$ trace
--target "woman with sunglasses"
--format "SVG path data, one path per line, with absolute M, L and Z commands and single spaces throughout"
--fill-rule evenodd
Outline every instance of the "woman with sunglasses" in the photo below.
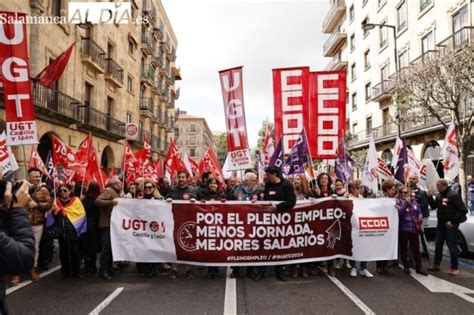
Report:
M 421 259 L 419 248 L 419 229 L 421 226 L 423 218 L 422 215 L 421 210 L 416 200 L 410 198 L 409 191 L 407 186 L 401 186 L 398 190 L 398 196 L 396 200 L 396 207 L 399 213 L 399 230 L 400 250 L 400 254 L 404 267 L 404 271 L 406 274 L 410 274 L 410 270 L 407 257 L 408 241 L 415 257 L 416 269 L 416 273 L 427 276 L 426 272 L 422 270 Z
M 80 274 L 80 264 L 79 237 L 87 231 L 87 222 L 86 213 L 83 205 L 79 198 L 72 195 L 72 187 L 66 183 L 59 186 L 59 196 L 57 197 L 53 206 L 53 214 L 57 228 L 59 229 L 59 238 L 61 269 L 61 273 L 60 280 L 67 277 L 76 278 L 83 278 Z
M 143 199 L 163 199 L 159 192 L 156 188 L 155 182 L 149 178 L 145 178 L 143 182 Z M 157 276 L 157 264 L 153 263 L 137 263 L 137 270 L 143 272 L 142 277 L 145 278 L 151 278 Z

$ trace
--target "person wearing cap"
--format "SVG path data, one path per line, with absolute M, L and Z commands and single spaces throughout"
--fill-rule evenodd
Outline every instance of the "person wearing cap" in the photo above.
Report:
M 287 211 L 292 209 L 296 203 L 296 195 L 292 184 L 281 176 L 280 169 L 275 166 L 270 166 L 265 169 L 266 177 L 263 200 L 274 201 L 282 201 L 278 203 L 273 203 L 269 206 L 268 210 L 272 212 L 277 211 Z M 281 281 L 287 281 L 284 276 L 282 266 L 275 266 L 275 273 L 277 278 Z M 265 277 L 265 267 L 258 267 L 256 276 L 254 278 L 255 281 L 259 281 Z

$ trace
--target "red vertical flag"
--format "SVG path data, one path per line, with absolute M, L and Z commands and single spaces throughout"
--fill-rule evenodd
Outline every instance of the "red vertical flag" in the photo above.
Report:
M 165 177 L 167 177 L 170 181 L 175 172 L 176 172 L 180 170 L 186 170 L 186 168 L 180 156 L 176 142 L 175 138 L 170 145 L 165 160 Z
M 336 152 L 340 139 L 345 135 L 346 113 L 346 71 L 323 71 L 321 72 L 314 72 L 310 73 L 310 108 L 309 112 L 310 118 L 310 128 L 308 134 L 309 141 L 316 150 L 312 150 L 312 158 L 323 159 L 336 159 Z
M 206 152 L 202 158 L 199 165 L 199 170 L 200 174 L 204 173 L 204 172 L 208 171 L 212 172 L 213 176 L 217 178 L 218 177 L 223 178 L 222 171 L 220 164 L 218 161 L 217 157 L 213 150 L 211 146 L 209 146 Z
M 75 44 L 74 42 L 67 50 L 62 53 L 48 65 L 37 75 L 35 79 L 39 80 L 41 84 L 47 87 L 52 88 L 55 82 L 60 78 L 66 67 L 69 60 Z
M 275 122 L 275 139 L 282 138 L 283 150 L 284 155 L 289 154 L 291 149 L 294 145 L 304 127 L 309 131 L 309 122 L 310 118 L 309 105 L 309 67 L 292 67 L 294 68 L 273 69 L 274 110 Z M 311 154 L 315 153 L 316 147 L 310 143 Z
M 29 72 L 27 40 L 26 13 L 0 11 L 0 15 L 2 19 L 0 22 L 0 67 L 3 86 L 4 102 L 6 118 L 7 144 L 12 145 L 37 144 L 38 142 L 34 105 L 32 98 L 30 77 Z

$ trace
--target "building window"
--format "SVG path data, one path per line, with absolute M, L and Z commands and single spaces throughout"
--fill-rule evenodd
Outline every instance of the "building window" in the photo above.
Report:
M 368 101 L 371 99 L 371 84 L 369 81 L 365 86 L 365 100 Z
M 51 16 L 56 16 L 60 17 L 61 15 L 61 0 L 52 0 L 51 9 Z
M 355 48 L 355 34 L 352 34 L 350 37 L 350 48 L 352 52 Z
M 189 128 L 189 132 L 197 132 L 197 126 L 195 124 L 191 124 Z
M 132 92 L 133 92 L 133 81 L 131 77 L 129 76 L 127 76 L 127 91 Z
M 470 35 L 470 30 L 466 29 L 462 30 L 461 29 L 469 24 L 469 20 L 467 6 L 465 6 L 455 14 L 452 18 L 452 25 L 454 37 L 453 43 L 455 48 L 459 48 L 459 46 L 464 44 L 468 42 Z
M 355 137 L 357 134 L 357 126 L 358 126 L 357 122 L 354 122 L 352 125 L 352 133 Z
M 369 69 L 370 67 L 370 49 L 369 49 L 364 52 L 364 66 L 365 70 Z
M 397 31 L 399 31 L 405 29 L 407 26 L 407 10 L 406 1 L 403 1 L 397 9 Z
M 367 29 L 363 27 L 363 36 L 364 38 L 368 35 L 370 31 Z M 363 21 L 362 24 L 366 24 L 369 23 L 368 18 L 367 16 Z
M 354 92 L 351 97 L 352 105 L 352 110 L 356 110 L 357 108 L 357 94 L 358 93 Z
M 398 58 L 399 58 L 399 69 L 403 69 L 408 67 L 409 61 L 408 49 L 407 49 L 400 54 Z
M 85 90 L 84 97 L 85 105 L 90 106 L 93 100 L 92 101 L 93 93 L 93 85 L 90 84 L 86 82 L 85 85 Z
M 349 16 L 351 23 L 354 19 L 354 5 L 351 5 L 350 9 L 349 7 Z
M 434 49 L 434 42 L 433 35 L 433 31 L 431 31 L 423 37 L 422 38 L 422 54 L 424 54 L 429 51 Z
M 420 11 L 423 11 L 426 7 L 432 3 L 432 0 L 420 0 Z
M 366 118 L 366 133 L 368 136 L 372 134 L 372 118 L 371 116 Z
M 388 44 L 387 40 L 388 36 L 388 31 L 387 27 L 379 27 L 379 28 L 380 46 L 378 47 L 383 48 Z M 386 23 L 385 21 L 380 24 L 385 25 Z
M 191 148 L 190 151 L 190 157 L 194 157 L 192 158 L 196 157 L 196 149 L 195 148 Z
M 127 123 L 131 123 L 132 121 L 132 114 L 127 112 L 126 115 L 126 121 Z
M 134 54 L 135 49 L 135 45 L 132 39 L 129 39 L 128 50 L 129 54 L 132 55 Z
M 352 81 L 356 79 L 356 63 L 353 63 L 351 66 L 351 79 Z
M 388 63 L 382 67 L 381 70 L 381 81 L 383 81 L 388 80 L 389 76 L 389 65 Z

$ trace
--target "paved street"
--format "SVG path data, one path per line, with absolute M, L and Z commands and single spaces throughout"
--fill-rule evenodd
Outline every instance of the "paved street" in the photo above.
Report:
M 9 293 L 7 298 L 12 314 L 88 314 L 103 307 L 102 314 L 232 314 L 236 307 L 237 314 L 358 314 L 362 313 L 393 314 L 472 314 L 474 307 L 474 259 L 461 259 L 461 274 L 457 277 L 449 276 L 446 261 L 442 273 L 435 273 L 428 277 L 419 276 L 413 273 L 409 276 L 405 275 L 400 268 L 392 267 L 390 275 L 383 276 L 377 275 L 371 279 L 359 277 L 351 278 L 347 269 L 339 270 L 335 278 L 331 278 L 323 274 L 306 278 L 290 279 L 286 282 L 280 282 L 274 278 L 270 267 L 267 271 L 267 278 L 259 282 L 242 277 L 235 281 L 226 277 L 224 268 L 220 268 L 219 277 L 213 280 L 206 279 L 204 270 L 199 270 L 196 266 L 196 278 L 191 280 L 184 279 L 184 270 L 180 270 L 180 277 L 176 280 L 169 280 L 164 273 L 153 279 L 142 279 L 135 272 L 134 264 L 131 264 L 109 282 L 101 280 L 95 277 L 83 280 L 58 280 L 59 270 L 44 277 L 40 283 L 27 285 Z M 375 274 L 375 263 L 369 263 L 369 269 Z

